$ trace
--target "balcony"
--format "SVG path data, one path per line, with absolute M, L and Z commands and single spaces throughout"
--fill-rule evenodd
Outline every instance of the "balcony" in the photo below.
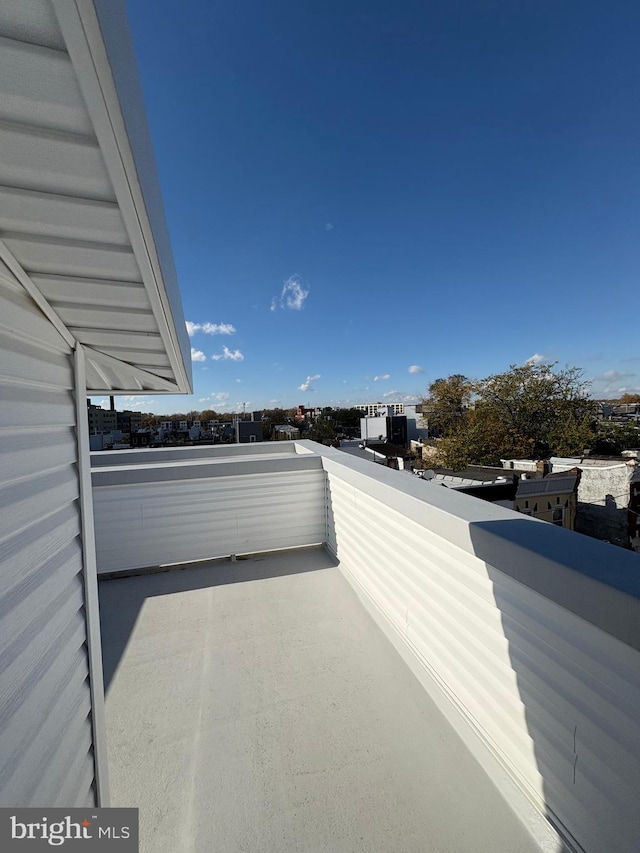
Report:
M 92 462 L 112 804 L 140 807 L 142 850 L 307 851 L 593 851 L 639 850 L 640 730 L 637 718 L 640 696 L 640 557 L 309 442 L 271 444 L 94 454 Z

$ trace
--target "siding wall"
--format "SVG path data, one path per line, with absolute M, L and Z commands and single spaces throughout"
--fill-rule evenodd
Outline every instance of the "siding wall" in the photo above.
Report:
M 239 461 L 232 459 L 222 463 L 207 460 L 171 467 L 171 463 L 110 469 L 105 467 L 93 471 L 93 486 L 98 574 L 115 571 L 323 543 L 325 539 L 325 480 L 319 457 L 293 456 L 289 458 Z
M 75 806 L 95 804 L 94 766 L 80 520 L 73 357 L 70 349 L 4 268 L 0 274 L 0 568 L 0 806 Z
M 389 471 L 368 478 L 326 458 L 329 493 L 329 544 L 340 560 L 344 572 L 402 649 L 406 648 L 431 687 L 438 685 L 539 809 L 588 853 L 629 853 L 640 849 L 640 813 L 636 799 L 640 786 L 640 652 L 475 555 L 486 536 L 474 540 L 473 525 L 439 506 L 439 489 L 425 485 L 425 502 L 382 486 L 374 480 L 388 478 Z M 513 521 L 507 515 L 501 525 L 518 524 L 518 532 L 538 525 L 540 555 L 502 541 L 502 553 L 511 553 L 513 564 L 528 561 L 541 576 L 546 572 L 544 536 L 571 537 L 572 547 L 595 549 L 596 543 L 526 518 Z M 470 498 L 447 496 L 447 502 L 460 501 L 461 516 Z M 598 598 L 600 591 L 595 582 L 583 600 Z M 631 618 L 632 608 L 619 609 L 620 620 Z M 574 598 L 578 603 L 583 596 L 576 583 Z M 565 567 L 555 566 L 560 578 Z M 597 550 L 589 559 L 598 560 Z

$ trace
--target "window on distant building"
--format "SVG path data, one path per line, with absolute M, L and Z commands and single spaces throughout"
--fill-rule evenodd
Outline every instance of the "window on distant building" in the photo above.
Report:
M 552 513 L 552 523 L 557 526 L 563 526 L 564 514 L 564 508 L 561 506 L 557 507 L 554 507 Z

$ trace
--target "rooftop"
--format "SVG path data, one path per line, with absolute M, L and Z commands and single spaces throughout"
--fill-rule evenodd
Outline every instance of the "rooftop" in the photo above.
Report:
M 173 853 L 178 850 L 263 851 L 343 851 L 423 853 L 430 851 L 534 853 L 540 847 L 363 606 L 335 560 L 325 549 L 317 548 L 252 556 L 248 560 L 204 562 L 175 571 L 101 582 L 100 588 L 112 805 L 140 807 L 142 851 Z
M 606 545 L 448 489 L 436 488 L 337 450 L 306 442 L 119 452 L 100 458 L 92 474 L 106 693 L 107 742 L 113 804 L 140 807 L 143 852 L 183 850 L 266 851 L 523 851 L 634 851 L 640 828 L 634 793 L 640 783 L 640 729 L 635 712 L 640 702 L 640 559 Z

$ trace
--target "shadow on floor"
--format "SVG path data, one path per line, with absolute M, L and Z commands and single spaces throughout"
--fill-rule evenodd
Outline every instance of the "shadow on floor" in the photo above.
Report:
M 253 555 L 239 558 L 233 562 L 229 559 L 220 559 L 184 564 L 169 569 L 100 579 L 99 592 L 104 688 L 107 692 L 132 634 L 145 600 L 153 597 L 231 584 L 242 583 L 292 575 L 335 567 L 338 563 L 331 554 L 322 547 L 309 548 Z

